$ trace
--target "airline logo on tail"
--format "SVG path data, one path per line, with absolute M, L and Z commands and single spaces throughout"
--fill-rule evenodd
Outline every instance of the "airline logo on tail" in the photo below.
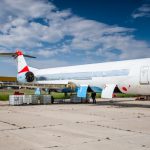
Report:
M 0 56 L 6 56 L 15 58 L 17 61 L 17 67 L 18 71 L 17 80 L 22 83 L 33 82 L 35 79 L 34 73 L 29 70 L 29 67 L 26 62 L 24 58 L 25 57 L 32 58 L 36 58 L 36 57 L 24 54 L 23 53 L 22 51 L 18 50 L 14 53 L 0 53 Z
M 22 51 L 18 50 L 17 50 L 15 54 L 16 54 L 17 58 L 18 67 L 18 71 L 19 75 L 20 73 L 24 73 L 29 71 L 29 68 L 24 58 Z

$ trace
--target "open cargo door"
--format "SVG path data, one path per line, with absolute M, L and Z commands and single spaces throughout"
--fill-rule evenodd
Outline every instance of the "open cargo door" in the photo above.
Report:
M 78 88 L 77 93 L 77 97 L 81 97 L 86 98 L 87 93 L 88 85 L 82 85 Z
M 102 94 L 101 97 L 104 98 L 112 98 L 113 97 L 113 93 L 115 89 L 116 85 L 117 84 L 106 84 L 105 88 L 102 90 Z

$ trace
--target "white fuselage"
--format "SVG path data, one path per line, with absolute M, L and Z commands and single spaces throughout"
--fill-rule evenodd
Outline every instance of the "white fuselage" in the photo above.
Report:
M 120 90 L 124 93 L 136 94 L 143 95 L 150 95 L 150 58 L 147 58 L 143 59 L 139 59 L 122 61 L 110 62 L 93 64 L 81 65 L 65 67 L 61 67 L 45 69 L 35 70 L 33 71 L 36 77 L 37 77 L 37 81 L 35 82 L 42 84 L 68 84 L 68 82 L 72 82 L 76 84 L 77 85 L 86 85 L 99 87 L 103 89 L 107 84 L 116 84 Z

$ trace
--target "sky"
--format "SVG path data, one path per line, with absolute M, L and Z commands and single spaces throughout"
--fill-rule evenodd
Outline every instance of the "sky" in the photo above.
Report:
M 28 65 L 37 68 L 47 68 L 53 67 L 94 63 L 131 59 L 143 58 L 150 57 L 150 0 L 85 0 L 30 0 L 1 0 L 0 7 L 0 52 L 14 52 L 18 49 L 22 50 L 25 54 L 29 54 L 38 57 L 35 59 L 26 59 Z M 16 62 L 11 58 L 4 58 L 0 57 L 0 76 L 16 76 L 17 73 L 16 68 Z

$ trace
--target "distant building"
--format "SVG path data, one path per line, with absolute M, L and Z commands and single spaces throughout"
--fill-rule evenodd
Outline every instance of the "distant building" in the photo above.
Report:
M 17 82 L 17 81 L 16 77 L 6 77 L 2 76 L 1 78 L 0 76 L 0 82 Z
M 0 76 L 0 88 L 10 87 L 7 85 L 12 85 L 10 86 L 14 85 L 17 85 L 17 81 L 16 77 L 10 77 Z

